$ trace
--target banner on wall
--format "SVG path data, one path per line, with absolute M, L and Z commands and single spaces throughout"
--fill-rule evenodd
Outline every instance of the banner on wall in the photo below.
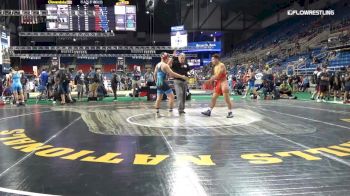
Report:
M 189 50 L 183 51 L 186 52 L 221 52 L 221 42 L 218 42 L 208 41 L 206 42 L 189 42 L 188 45 Z

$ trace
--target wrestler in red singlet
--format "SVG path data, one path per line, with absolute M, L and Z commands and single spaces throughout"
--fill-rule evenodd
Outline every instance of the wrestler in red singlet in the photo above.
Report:
M 214 76 L 207 82 L 210 82 L 215 81 L 215 85 L 214 92 L 212 97 L 210 106 L 207 111 L 203 112 L 202 113 L 202 114 L 207 116 L 211 116 L 211 112 L 214 107 L 215 107 L 217 99 L 220 95 L 223 95 L 228 106 L 228 113 L 227 118 L 231 118 L 233 117 L 232 110 L 232 105 L 229 94 L 229 90 L 227 78 L 227 73 L 225 65 L 221 62 L 220 63 L 220 59 L 219 55 L 215 54 L 214 54 L 211 59 L 214 66 Z

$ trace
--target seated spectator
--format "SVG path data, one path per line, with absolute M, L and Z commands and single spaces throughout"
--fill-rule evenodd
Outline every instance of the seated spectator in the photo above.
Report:
M 297 97 L 292 95 L 292 88 L 288 82 L 286 81 L 288 80 L 284 80 L 282 84 L 280 86 L 279 90 L 280 94 L 280 98 L 285 99 L 297 99 Z

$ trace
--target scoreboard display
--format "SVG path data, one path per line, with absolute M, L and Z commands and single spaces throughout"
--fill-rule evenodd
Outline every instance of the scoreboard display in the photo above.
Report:
M 112 7 L 105 7 L 101 5 L 90 5 L 87 1 L 83 1 L 87 4 L 81 5 L 74 5 L 66 4 L 62 5 L 58 4 L 47 4 L 46 9 L 48 13 L 46 25 L 48 31 L 108 31 L 112 30 L 123 31 L 136 31 L 136 6 L 132 5 L 119 5 Z
M 70 22 L 69 19 L 69 13 L 68 9 L 69 5 L 57 5 L 49 4 L 51 5 L 46 5 L 46 9 L 48 13 L 46 26 L 48 30 L 51 30 L 55 31 L 59 30 L 64 31 L 68 31 Z
M 185 32 L 184 26 L 173 26 L 175 27 L 171 27 L 171 47 L 175 49 L 184 48 L 182 47 L 187 47 L 188 41 L 188 35 L 186 30 Z
M 116 6 L 115 7 L 115 17 L 116 25 L 115 30 L 128 31 L 136 31 L 136 6 L 130 5 L 118 5 Z

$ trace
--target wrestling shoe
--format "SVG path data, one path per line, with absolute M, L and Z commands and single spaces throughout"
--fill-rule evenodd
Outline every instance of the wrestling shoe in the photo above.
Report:
M 234 117 L 232 112 L 228 112 L 227 118 L 233 118 Z
M 155 118 L 160 118 L 161 116 L 159 110 L 157 110 L 155 114 Z
M 186 112 L 184 111 L 179 111 L 180 116 L 182 114 L 186 114 Z
M 207 111 L 200 113 L 206 116 L 209 116 L 210 118 L 211 114 L 211 110 L 207 110 Z

